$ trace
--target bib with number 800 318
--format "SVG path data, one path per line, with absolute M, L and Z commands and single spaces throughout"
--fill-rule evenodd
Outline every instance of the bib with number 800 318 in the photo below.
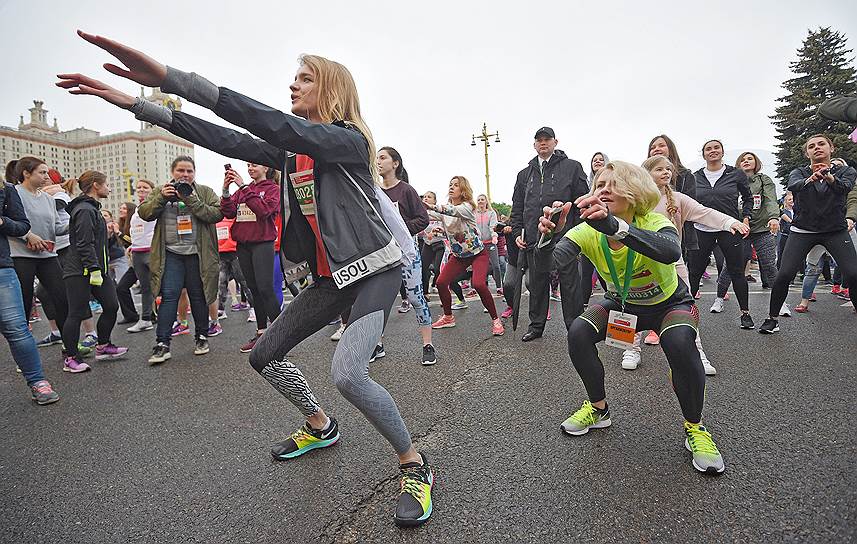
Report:
M 609 312 L 605 341 L 605 345 L 627 349 L 632 348 L 636 331 L 637 317 L 633 315 L 625 313 L 625 305 L 630 289 L 631 280 L 633 276 L 633 268 L 636 252 L 628 247 L 623 281 L 621 285 L 606 236 L 602 234 L 600 238 L 601 246 L 611 277 L 612 283 L 616 288 L 621 301 L 622 308 L 621 312 L 613 310 Z

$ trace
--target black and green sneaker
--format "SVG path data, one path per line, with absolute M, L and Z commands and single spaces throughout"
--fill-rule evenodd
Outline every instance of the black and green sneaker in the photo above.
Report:
M 411 463 L 400 465 L 401 481 L 401 489 L 397 504 L 395 515 L 395 524 L 401 527 L 416 527 L 426 522 L 432 514 L 432 499 L 431 494 L 434 480 L 433 473 L 426 456 L 420 453 L 423 463 Z
M 271 454 L 275 460 L 282 460 L 294 458 L 315 449 L 327 447 L 336 443 L 340 437 L 336 420 L 331 417 L 329 425 L 324 429 L 317 430 L 313 429 L 306 423 L 290 435 L 289 438 L 282 442 L 274 445 L 271 450 Z

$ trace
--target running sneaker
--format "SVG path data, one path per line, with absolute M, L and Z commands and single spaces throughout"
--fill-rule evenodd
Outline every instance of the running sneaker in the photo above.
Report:
M 474 289 L 469 290 L 465 295 L 465 299 L 473 299 L 479 297 L 479 293 Z
M 423 346 L 423 350 L 422 363 L 423 366 L 428 366 L 436 364 L 437 360 L 436 354 L 436 350 L 432 344 L 428 344 Z
M 710 274 L 706 271 L 704 271 L 702 275 L 702 278 L 707 280 L 711 278 Z
M 452 310 L 457 310 L 466 309 L 468 306 L 467 302 L 459 299 L 451 305 Z
M 711 313 L 719 313 L 723 312 L 724 308 L 724 298 L 717 297 L 711 307 L 710 310 Z
M 623 356 L 621 365 L 624 370 L 636 370 L 641 361 L 641 353 L 633 350 L 626 350 L 623 352 Z
M 181 335 L 186 335 L 190 334 L 189 326 L 186 321 L 184 322 L 174 322 L 171 333 L 171 336 L 174 337 Z
M 746 279 L 748 283 L 754 283 L 757 281 L 754 276 L 750 275 L 746 275 Z
M 552 301 L 561 302 L 561 295 L 559 291 L 552 291 L 550 295 L 550 300 Z
M 611 426 L 609 407 L 605 407 L 605 410 L 600 410 L 595 407 L 588 400 L 583 402 L 583 406 L 561 424 L 561 429 L 568 434 L 577 436 L 585 434 L 592 428 L 605 428 Z
M 226 311 L 222 309 L 221 308 L 218 312 L 217 318 L 218 320 L 227 319 L 228 317 L 228 315 Z
M 280 443 L 274 445 L 271 450 L 272 457 L 276 460 L 292 459 L 310 451 L 315 449 L 329 447 L 338 441 L 340 437 L 337 421 L 331 417 L 330 422 L 325 429 L 318 430 L 312 429 L 307 422 L 290 435 L 288 439 Z
M 242 353 L 250 353 L 254 348 L 257 341 L 261 338 L 262 334 L 257 332 L 255 336 L 245 344 L 240 347 L 239 351 Z
M 815 302 L 817 301 L 815 293 L 813 292 L 808 300 L 811 302 Z
M 84 372 L 90 370 L 89 365 L 81 360 L 80 356 L 67 356 L 64 361 L 63 368 L 63 372 L 78 373 Z
M 511 306 L 507 306 L 507 308 L 502 312 L 501 317 L 502 318 L 507 319 L 511 317 L 513 313 L 513 309 Z
M 725 466 L 723 459 L 710 434 L 702 424 L 695 424 L 685 421 L 684 428 L 686 436 L 685 443 L 685 448 L 692 453 L 693 458 L 692 463 L 693 467 L 700 472 L 712 474 L 718 474 L 724 472 Z
M 93 351 L 92 347 L 85 346 L 81 343 L 78 343 L 78 356 L 84 358 L 91 356 Z M 63 351 L 64 355 L 65 353 L 64 349 Z
M 93 334 L 87 334 L 83 340 L 80 343 L 81 346 L 89 349 L 90 350 L 94 349 L 97 344 L 97 337 Z
M 740 320 L 740 329 L 751 330 L 755 328 L 755 325 L 753 320 L 749 313 L 742 313 Z
M 694 295 L 694 300 L 695 298 L 697 300 L 701 298 L 701 294 L 699 291 Z
M 39 405 L 46 405 L 59 401 L 59 395 L 52 388 L 51 384 L 46 380 L 41 380 L 30 386 L 31 392 L 31 398 Z
M 435 323 L 432 324 L 432 328 L 435 329 L 450 328 L 455 326 L 455 317 L 451 315 L 447 315 L 443 314 Z
M 778 321 L 770 318 L 766 318 L 762 325 L 759 328 L 759 332 L 763 334 L 772 334 L 779 331 Z
M 838 284 L 834 284 L 831 290 L 831 294 L 836 295 L 840 293 L 841 291 L 841 286 Z
M 498 287 L 496 291 L 497 295 L 502 296 L 504 295 L 504 290 L 502 287 Z
M 646 337 L 644 341 L 645 344 L 650 345 L 658 345 L 659 343 L 659 337 L 657 333 L 653 330 L 651 330 Z
M 837 297 L 842 300 L 846 301 L 850 300 L 850 288 L 843 288 L 845 289 L 841 289 Z
M 800 313 L 807 313 L 809 310 L 808 306 L 802 304 L 798 304 L 794 309 L 795 312 Z
M 250 322 L 255 323 L 257 320 L 255 310 L 252 308 L 250 308 L 248 314 L 247 322 Z
M 330 336 L 330 340 L 335 341 L 339 341 L 341 338 L 346 328 L 346 324 L 341 323 L 340 324 L 336 331 Z
M 240 302 L 232 305 L 231 308 L 234 311 L 245 311 L 251 309 L 251 305 L 249 303 L 245 302 Z
M 37 347 L 45 347 L 60 344 L 62 343 L 62 337 L 51 332 L 48 336 L 37 342 Z
M 369 360 L 369 364 L 373 362 L 377 359 L 380 359 L 386 356 L 386 352 L 382 343 L 379 343 L 375 348 Z
M 469 282 L 465 280 L 465 281 L 460 282 L 460 285 L 462 289 L 468 289 L 471 287 Z
M 398 313 L 406 313 L 411 310 L 411 305 L 409 301 L 407 300 L 403 300 L 400 306 L 397 310 Z
M 216 321 L 211 321 L 207 333 L 206 337 L 213 337 L 222 334 L 223 330 L 219 322 L 215 320 Z
M 199 336 L 195 341 L 194 355 L 203 355 L 208 354 L 210 350 L 208 341 L 206 336 Z
M 698 351 L 703 364 L 704 370 L 706 376 L 711 376 L 716 375 L 716 368 L 711 364 L 706 355 L 700 348 Z
M 152 356 L 148 359 L 148 363 L 153 364 L 159 364 L 171 359 L 170 346 L 164 343 L 160 342 L 153 348 Z
M 41 318 L 39 312 L 37 308 L 33 307 L 29 321 L 29 323 L 41 322 Z
M 492 327 L 491 331 L 493 336 L 501 336 L 504 334 L 505 330 L 502 320 L 499 317 L 494 319 L 492 323 Z
M 783 302 L 783 306 L 781 308 L 779 315 L 782 317 L 791 317 L 792 315 L 790 310 L 787 304 Z
M 432 502 L 431 493 L 434 479 L 432 470 L 425 454 L 420 453 L 422 464 L 414 462 L 400 465 L 401 487 L 395 514 L 395 524 L 401 527 L 414 527 L 424 524 L 432 514 Z
M 127 353 L 129 348 L 125 347 L 118 347 L 110 343 L 105 345 L 96 347 L 96 353 L 95 360 L 104 360 L 121 358 L 123 356 Z
M 153 329 L 153 322 L 149 321 L 140 320 L 134 325 L 126 329 L 127 332 L 132 333 L 136 333 L 146 331 Z

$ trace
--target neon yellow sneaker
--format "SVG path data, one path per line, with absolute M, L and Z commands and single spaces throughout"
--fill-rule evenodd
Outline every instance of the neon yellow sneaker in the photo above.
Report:
M 702 424 L 695 424 L 685 421 L 684 428 L 686 436 L 685 445 L 686 449 L 692 453 L 692 463 L 695 469 L 703 473 L 716 474 L 724 472 L 725 466 L 723 459 L 710 434 Z
M 395 523 L 402 527 L 413 527 L 421 525 L 428 520 L 432 512 L 432 500 L 431 493 L 434 479 L 432 470 L 425 455 L 421 453 L 423 464 L 410 463 L 400 466 L 401 476 L 401 489 L 395 513 Z
M 568 434 L 577 436 L 585 434 L 592 428 L 604 428 L 609 427 L 612 423 L 610 419 L 609 409 L 606 405 L 604 410 L 600 410 L 595 407 L 588 400 L 583 403 L 581 408 L 564 421 L 561 425 L 561 429 Z
M 316 430 L 305 424 L 292 433 L 287 440 L 274 445 L 271 450 L 271 454 L 275 460 L 282 460 L 294 458 L 315 449 L 329 447 L 338 441 L 340 437 L 338 430 L 338 425 L 335 418 L 330 417 L 330 424 L 326 429 Z

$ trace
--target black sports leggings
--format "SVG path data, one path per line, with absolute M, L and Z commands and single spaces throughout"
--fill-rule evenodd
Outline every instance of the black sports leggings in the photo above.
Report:
M 445 249 L 444 243 L 435 243 L 433 244 L 423 243 L 421 253 L 423 293 L 429 293 L 429 280 L 432 276 L 432 269 L 434 272 L 434 279 L 431 285 L 436 286 L 436 280 L 440 273 L 441 265 Z
M 257 321 L 257 329 L 262 330 L 266 328 L 268 323 L 274 321 L 280 313 L 280 306 L 274 292 L 273 283 L 274 257 L 273 241 L 265 242 L 243 242 L 237 244 L 237 256 L 243 274 L 252 296 L 252 302 Z
M 370 358 L 380 339 L 401 282 L 401 266 L 377 273 L 339 291 L 330 277 L 319 277 L 314 284 L 301 292 L 276 319 L 256 343 L 250 355 L 250 365 L 308 418 L 320 411 L 320 405 L 299 368 L 288 360 L 288 353 L 302 341 L 321 329 L 350 306 L 351 310 L 350 322 L 337 345 L 331 364 L 331 372 L 334 383 L 342 395 L 361 412 L 390 443 L 398 454 L 406 453 L 411 447 L 411 439 L 396 405 L 388 391 L 369 377 L 368 368 Z
M 637 330 L 654 330 L 660 334 L 660 342 L 671 369 L 671 381 L 685 419 L 692 423 L 700 423 L 704 404 L 705 374 L 701 359 L 695 344 L 698 326 L 699 314 L 695 304 L 682 303 L 671 306 L 659 314 L 638 314 Z M 586 311 L 574 320 L 568 331 L 568 345 L 570 357 L 586 389 L 590 401 L 597 402 L 605 399 L 604 370 L 596 345 L 605 339 L 609 310 L 620 310 L 620 304 L 606 298 L 596 303 L 592 303 Z M 636 315 L 632 305 L 626 305 L 626 311 Z
M 743 240 L 742 235 L 724 231 L 714 232 L 701 231 L 697 229 L 699 249 L 690 252 L 691 260 L 688 266 L 691 293 L 695 295 L 698 291 L 701 277 L 709 262 L 710 256 L 715 245 L 720 247 L 724 255 L 727 269 L 732 279 L 733 288 L 741 310 L 749 311 L 748 298 L 748 285 L 743 268 Z
M 781 266 L 773 285 L 770 301 L 769 315 L 775 318 L 779 315 L 779 311 L 787 296 L 789 286 L 798 272 L 804 265 L 807 254 L 815 245 L 823 245 L 842 271 L 843 281 L 849 285 L 857 287 L 857 252 L 855 252 L 854 242 L 848 231 L 844 229 L 833 233 L 799 233 L 791 230 L 781 258 Z M 852 302 L 857 309 L 857 288 L 850 288 L 849 293 Z
M 110 343 L 110 339 L 119 307 L 114 280 L 109 274 L 103 274 L 103 284 L 99 286 L 92 286 L 89 282 L 89 276 L 73 276 L 65 278 L 64 282 L 68 295 L 69 313 L 62 330 L 63 341 L 67 346 L 68 355 L 77 356 L 81 321 L 85 319 L 90 315 L 89 303 L 91 295 L 102 305 L 102 312 L 97 321 L 96 327 L 99 345 Z
M 13 257 L 14 267 L 21 286 L 25 315 L 29 320 L 32 310 L 35 277 L 39 279 L 40 285 L 44 286 L 53 302 L 53 317 L 62 332 L 68 312 L 68 305 L 65 286 L 63 282 L 61 266 L 57 257 L 41 258 Z

